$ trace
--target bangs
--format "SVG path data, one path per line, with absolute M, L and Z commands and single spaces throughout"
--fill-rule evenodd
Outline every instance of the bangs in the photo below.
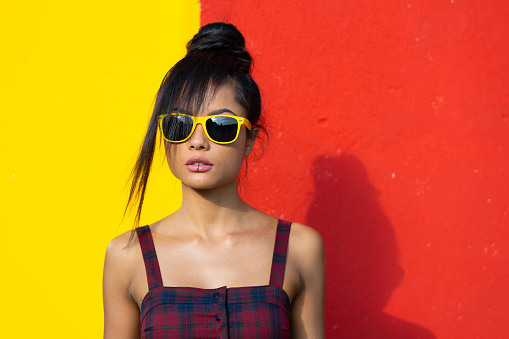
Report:
M 235 83 L 231 79 L 228 71 L 228 67 L 225 67 L 226 59 L 212 55 L 189 55 L 180 61 L 168 72 L 167 77 L 163 81 L 164 93 L 158 94 L 166 97 L 166 102 L 159 107 L 157 114 L 170 114 L 176 107 L 186 111 L 191 115 L 195 115 L 203 109 L 214 97 L 218 88 L 229 82 Z

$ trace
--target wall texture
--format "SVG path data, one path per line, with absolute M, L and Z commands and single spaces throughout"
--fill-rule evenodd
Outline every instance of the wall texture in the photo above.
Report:
M 271 125 L 271 144 L 263 158 L 251 161 L 246 196 L 258 208 L 280 217 L 309 224 L 321 232 L 326 244 L 328 277 L 327 282 L 326 329 L 329 338 L 508 338 L 509 272 L 509 61 L 509 8 L 503 0 L 486 2 L 454 0 L 386 1 L 347 0 L 337 1 L 246 0 L 242 1 L 202 0 L 201 24 L 221 20 L 233 21 L 247 37 L 248 47 L 255 57 L 255 75 L 264 93 L 265 110 Z

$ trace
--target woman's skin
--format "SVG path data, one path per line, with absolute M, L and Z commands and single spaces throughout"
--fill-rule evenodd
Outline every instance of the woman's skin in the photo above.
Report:
M 167 145 L 168 163 L 173 174 L 182 181 L 183 198 L 181 207 L 174 213 L 150 226 L 160 266 L 164 286 L 181 286 L 211 289 L 223 286 L 234 287 L 268 285 L 269 281 L 277 223 L 277 219 L 259 211 L 246 204 L 238 195 L 236 179 L 245 156 L 250 154 L 258 129 L 249 130 L 242 126 L 237 141 L 224 145 L 216 144 L 207 138 L 202 126 L 198 125 L 190 138 L 184 143 Z M 325 263 L 323 241 L 318 233 L 312 228 L 293 222 L 290 234 L 283 288 L 291 302 L 291 326 L 292 338 L 324 338 L 324 330 Z M 104 337 L 108 339 L 119 338 L 140 338 L 139 320 L 141 303 L 148 291 L 146 272 L 137 236 L 130 246 L 126 247 L 131 232 L 127 232 L 112 240 L 107 249 L 104 271 L 103 284 L 105 319 Z M 235 99 L 233 87 L 225 84 L 217 89 L 215 95 L 210 94 L 199 116 L 213 115 L 218 110 L 229 110 L 235 115 L 246 117 L 246 111 Z M 185 165 L 189 158 L 195 156 L 205 157 L 213 166 L 207 172 L 191 172 Z

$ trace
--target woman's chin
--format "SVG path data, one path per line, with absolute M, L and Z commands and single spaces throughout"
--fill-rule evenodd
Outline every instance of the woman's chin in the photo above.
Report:
M 190 180 L 182 181 L 183 185 L 187 187 L 188 188 L 199 191 L 204 191 L 208 190 L 212 191 L 216 189 L 223 189 L 231 185 L 236 185 L 236 180 L 221 182 L 216 181 L 212 182 L 211 180 L 199 180 L 193 179 L 195 180 Z

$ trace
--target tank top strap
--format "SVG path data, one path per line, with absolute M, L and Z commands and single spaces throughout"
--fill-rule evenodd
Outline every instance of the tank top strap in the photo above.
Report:
M 277 227 L 272 264 L 270 280 L 270 285 L 282 288 L 283 286 L 284 277 L 286 260 L 288 243 L 289 235 L 290 234 L 291 222 L 280 220 L 279 218 Z
M 151 290 L 158 287 L 163 286 L 159 263 L 158 262 L 157 255 L 155 249 L 152 235 L 149 226 L 137 227 L 136 230 L 140 244 L 141 249 L 146 270 L 148 286 L 150 291 Z

